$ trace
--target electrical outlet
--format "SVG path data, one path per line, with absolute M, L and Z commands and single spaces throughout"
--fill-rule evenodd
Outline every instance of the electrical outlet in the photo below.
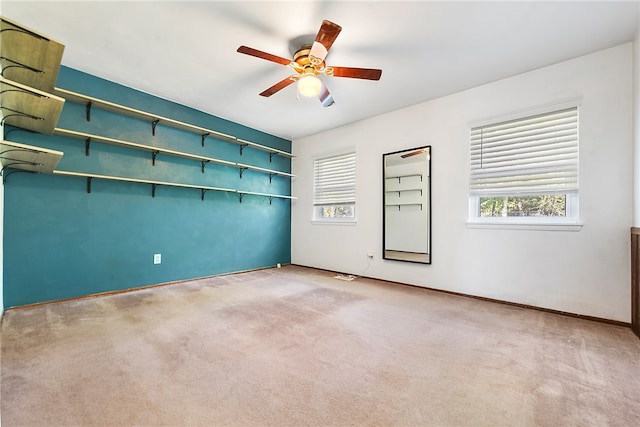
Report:
M 154 254 L 153 259 L 153 263 L 156 264 L 161 264 L 161 254 Z

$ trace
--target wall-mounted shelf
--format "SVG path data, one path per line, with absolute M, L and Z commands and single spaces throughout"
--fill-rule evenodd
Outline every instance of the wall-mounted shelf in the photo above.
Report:
M 96 174 L 90 173 L 54 170 L 52 174 L 57 175 L 85 178 L 87 181 L 87 192 L 90 193 L 91 189 L 92 180 L 97 179 L 114 181 L 138 183 L 147 184 L 151 185 L 152 190 L 151 194 L 154 198 L 157 186 L 165 186 L 197 189 L 201 190 L 201 197 L 204 201 L 204 196 L 207 191 L 218 191 L 238 194 L 241 203 L 244 195 L 254 195 L 268 197 L 270 200 L 274 198 L 291 199 L 296 199 L 292 196 L 252 192 L 218 187 L 178 183 L 134 178 L 106 175 Z
M 3 117 L 2 119 L 3 123 L 45 134 L 52 134 L 61 113 L 64 103 L 64 99 L 53 95 L 7 79 L 0 77 L 0 105 Z
M 10 168 L 24 171 L 85 178 L 87 179 L 87 192 L 91 193 L 91 183 L 93 179 L 97 179 L 126 182 L 148 184 L 152 186 L 152 196 L 154 197 L 157 186 L 166 186 L 197 189 L 201 190 L 201 197 L 204 201 L 205 193 L 209 191 L 220 191 L 238 194 L 241 203 L 244 195 L 252 195 L 266 197 L 270 199 L 277 198 L 293 200 L 297 198 L 292 196 L 239 190 L 219 187 L 171 182 L 124 177 L 80 172 L 57 170 L 55 169 L 64 153 L 60 151 L 43 148 L 4 140 L 0 140 L 0 163 L 2 167 L 2 176 L 5 168 Z
M 253 195 L 257 196 L 266 197 L 270 199 L 270 203 L 273 198 L 279 198 L 292 200 L 297 199 L 296 197 L 284 195 L 271 194 L 267 193 L 253 192 L 249 191 L 237 190 L 238 195 L 239 193 L 240 202 L 242 202 L 242 199 L 244 195 Z
M 85 105 L 87 120 L 90 120 L 91 107 L 101 108 L 100 109 L 125 115 L 150 122 L 152 134 L 155 135 L 156 124 L 161 124 L 194 133 L 199 134 L 202 145 L 207 137 L 211 137 L 225 141 L 235 143 L 240 146 L 240 154 L 242 154 L 243 148 L 248 146 L 255 149 L 270 152 L 270 160 L 274 154 L 289 158 L 294 157 L 291 153 L 242 139 L 235 136 L 165 117 L 96 98 L 59 88 L 55 88 L 53 93 L 69 101 Z
M 398 211 L 402 210 L 401 209 L 401 206 L 420 206 L 420 210 L 424 209 L 423 208 L 423 204 L 421 203 L 393 203 L 391 204 L 385 204 L 385 206 L 396 207 L 398 207 Z
M 407 188 L 409 189 L 405 189 L 389 190 L 385 191 L 385 193 L 389 193 L 392 194 L 397 193 L 399 198 L 401 195 L 401 193 L 408 192 L 420 192 L 421 197 L 423 193 L 423 192 L 422 188 Z
M 85 142 L 85 153 L 89 156 L 89 148 L 91 141 L 93 141 L 126 147 L 150 152 L 152 155 L 152 162 L 154 165 L 157 154 L 163 154 L 176 157 L 200 161 L 203 174 L 206 164 L 210 163 L 233 167 L 239 169 L 242 177 L 243 170 L 252 170 L 268 174 L 270 177 L 275 176 L 294 177 L 290 173 L 273 170 L 240 163 L 227 161 L 210 157 L 202 156 L 184 152 L 163 148 L 117 139 L 81 132 L 59 128 L 56 128 L 53 134 L 61 136 L 84 140 Z
M 60 175 L 78 177 L 87 178 L 87 192 L 91 193 L 91 179 L 99 179 L 106 180 L 127 182 L 149 184 L 153 186 L 152 195 L 155 196 L 155 186 L 166 186 L 186 188 L 191 188 L 209 191 L 218 191 L 236 193 L 236 190 L 232 189 L 217 187 L 186 184 L 142 179 L 98 174 L 79 172 L 57 170 L 53 170 L 53 175 Z
M 267 174 L 271 177 L 273 176 L 294 177 L 295 175 L 285 172 L 278 171 L 270 169 L 254 166 L 241 163 L 235 163 L 236 167 L 240 168 L 242 172 L 242 170 L 250 170 L 260 172 Z
M 398 183 L 400 183 L 402 179 L 402 178 L 415 177 L 420 177 L 420 181 L 422 181 L 423 177 L 423 174 L 419 173 L 417 174 L 398 175 L 390 176 L 386 176 L 385 179 L 398 179 Z
M 0 17 L 0 63 L 2 70 L 2 77 L 47 92 L 52 92 L 56 81 L 64 49 L 64 45 L 20 24 L 14 22 L 4 17 Z
M 0 162 L 2 166 L 2 172 L 6 168 L 10 168 L 27 171 L 41 173 L 52 173 L 63 155 L 63 152 L 2 140 L 0 140 Z

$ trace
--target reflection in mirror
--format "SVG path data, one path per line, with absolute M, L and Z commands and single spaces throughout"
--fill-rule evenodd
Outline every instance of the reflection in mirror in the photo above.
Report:
M 383 198 L 384 202 L 383 219 L 383 258 L 388 259 L 431 264 L 431 192 L 430 175 L 431 146 L 424 146 L 391 153 L 383 154 Z

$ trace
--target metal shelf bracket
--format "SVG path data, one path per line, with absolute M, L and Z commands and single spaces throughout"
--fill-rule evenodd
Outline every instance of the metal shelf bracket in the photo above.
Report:
M 3 183 L 6 183 L 8 177 L 13 174 L 15 173 L 24 172 L 31 173 L 35 173 L 35 172 L 19 169 L 13 169 L 8 172 L 5 175 L 4 170 L 11 165 L 6 166 L 8 167 L 4 167 L 0 172 L 1 177 L 2 175 Z
M 205 168 L 206 164 L 207 164 L 211 161 L 207 160 L 203 160 L 202 162 L 201 160 L 201 170 L 203 174 L 205 172 Z
M 14 24 L 12 24 L 12 28 L 6 28 L 2 30 L 0 30 L 0 33 L 4 32 L 13 31 L 29 35 L 30 36 L 40 40 L 45 40 L 49 41 L 49 39 L 43 36 L 32 31 L 30 31 L 24 28 L 19 27 Z M 9 24 L 11 24 L 10 21 Z
M 4 174 L 5 169 L 10 168 L 14 166 L 21 165 L 25 165 L 37 167 L 43 165 L 40 163 L 26 161 L 10 159 L 5 157 L 4 159 L 13 161 L 4 165 L 0 171 L 0 176 L 3 176 L 3 183 L 6 183 L 6 178 L 16 172 L 12 172 Z M 19 171 L 22 169 L 15 169 L 15 171 Z M 0 153 L 2 154 L 7 153 L 6 152 Z M 25 171 L 26 172 L 33 172 L 31 171 Z
M 36 116 L 30 114 L 15 110 L 5 107 L 1 107 L 3 110 L 7 110 L 12 112 L 12 114 L 4 115 L 1 119 L 0 124 L 4 124 L 5 120 L 10 117 L 15 116 L 17 116 L 29 118 L 35 120 L 45 120 L 44 118 Z
M 0 57 L 0 60 L 4 60 L 14 65 L 3 66 L 2 71 L 0 74 L 2 76 L 4 76 L 4 71 L 10 68 L 19 68 L 27 70 L 35 73 L 42 74 L 45 72 L 14 60 L 4 57 Z
M 86 105 L 85 107 L 86 121 L 91 121 L 91 115 L 92 101 L 89 101 Z

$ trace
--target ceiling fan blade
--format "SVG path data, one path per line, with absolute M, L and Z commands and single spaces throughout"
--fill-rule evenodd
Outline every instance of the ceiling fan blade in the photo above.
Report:
M 293 77 L 287 77 L 266 90 L 259 94 L 261 96 L 268 97 L 272 95 L 293 83 L 294 79 L 291 78 Z
M 378 69 L 359 68 L 347 67 L 333 67 L 333 76 L 338 77 L 356 78 L 360 79 L 377 80 L 381 79 L 382 70 Z
M 283 65 L 288 66 L 292 61 L 288 59 L 268 53 L 252 48 L 245 46 L 240 46 L 237 50 L 237 52 L 245 54 L 263 59 L 277 63 Z
M 400 156 L 401 158 L 405 158 L 422 154 L 426 152 L 426 149 L 420 149 Z
M 324 107 L 328 107 L 333 105 L 335 101 L 334 100 L 332 96 L 329 92 L 327 87 L 323 81 L 321 90 L 318 96 L 319 99 Z
M 323 20 L 322 24 L 312 46 L 309 54 L 314 57 L 319 59 L 320 61 L 324 61 L 332 45 L 341 31 L 342 27 L 328 20 Z

